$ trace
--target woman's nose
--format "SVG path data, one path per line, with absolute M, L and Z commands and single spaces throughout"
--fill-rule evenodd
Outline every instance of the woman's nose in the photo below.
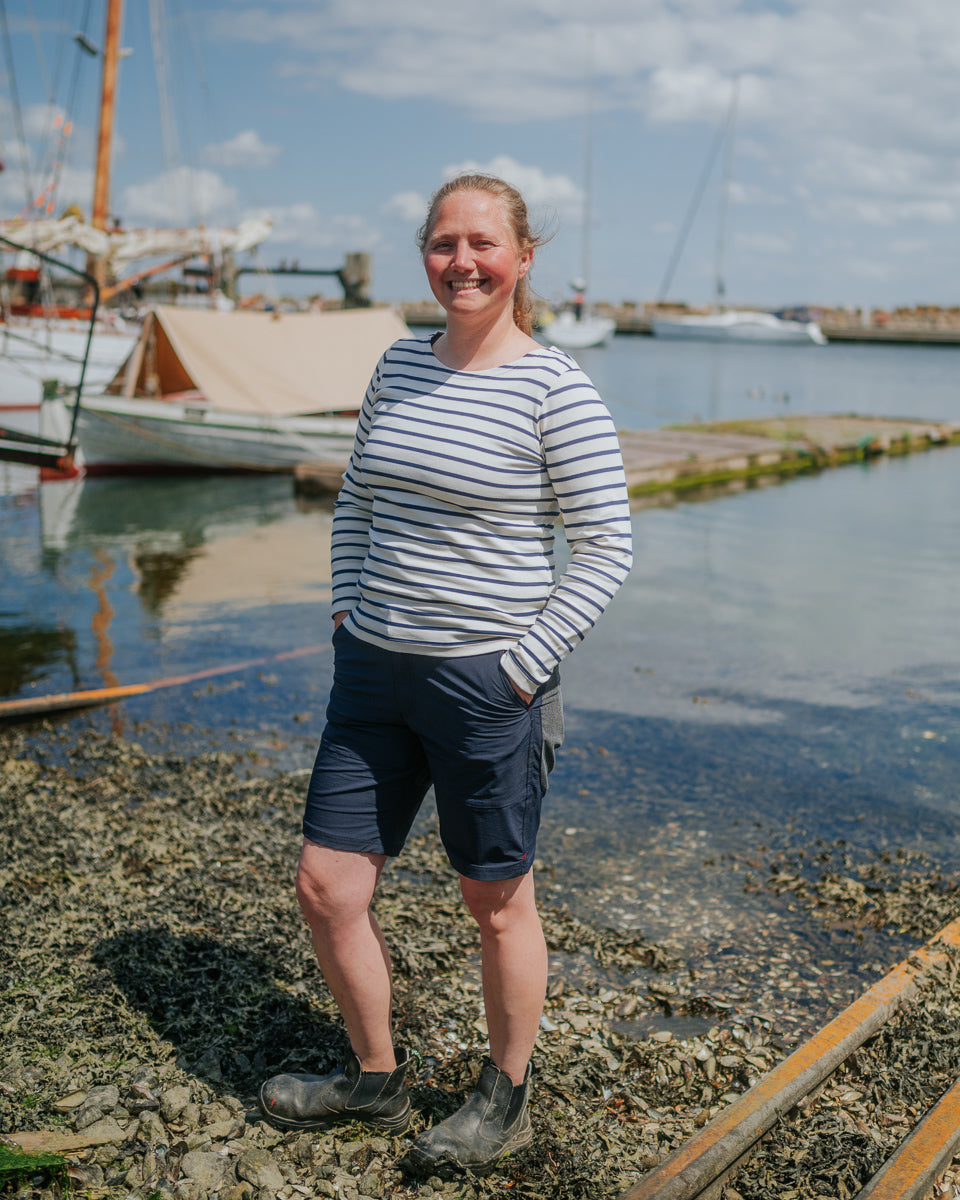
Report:
M 465 240 L 456 244 L 453 262 L 454 267 L 461 270 L 468 270 L 472 267 L 473 263 L 472 255 L 470 249 L 469 243 Z

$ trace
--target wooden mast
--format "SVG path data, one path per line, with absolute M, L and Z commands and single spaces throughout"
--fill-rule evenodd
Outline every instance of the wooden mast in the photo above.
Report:
M 108 219 L 114 117 L 122 10 L 122 0 L 108 0 L 107 6 L 105 40 L 104 45 L 96 162 L 91 226 L 104 231 Z M 87 270 L 102 289 L 107 282 L 107 261 L 102 257 L 90 255 L 87 261 Z M 87 303 L 92 302 L 92 292 Z
M 109 208 L 110 179 L 113 130 L 122 7 L 122 0 L 108 0 L 105 40 L 104 48 L 94 193 L 91 223 L 95 228 L 105 229 Z

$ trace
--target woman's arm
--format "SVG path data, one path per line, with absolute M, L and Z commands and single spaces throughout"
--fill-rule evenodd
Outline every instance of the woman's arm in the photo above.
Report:
M 332 608 L 336 628 L 344 617 L 359 601 L 359 579 L 369 546 L 374 494 L 362 483 L 361 467 L 363 451 L 372 423 L 375 401 L 382 373 L 382 358 L 368 386 L 359 415 L 352 453 L 335 505 L 331 536 Z
M 541 419 L 541 438 L 546 469 L 560 509 L 571 558 L 540 614 L 518 643 L 504 654 L 502 665 L 516 687 L 527 692 L 545 683 L 561 660 L 581 642 L 620 588 L 632 565 L 630 513 L 621 452 L 613 421 L 591 382 L 579 370 L 566 373 L 547 397 Z

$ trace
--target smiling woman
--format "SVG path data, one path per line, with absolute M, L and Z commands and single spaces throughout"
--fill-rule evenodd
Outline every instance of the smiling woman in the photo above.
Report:
M 533 341 L 527 280 L 536 244 L 520 194 L 498 179 L 472 175 L 453 180 L 436 194 L 420 237 L 430 287 L 448 315 L 445 333 L 426 339 L 401 338 L 382 356 L 364 398 L 352 456 L 336 506 L 332 540 L 335 671 L 327 721 L 307 794 L 297 891 L 321 967 L 348 1029 L 353 1055 L 342 1069 L 326 1077 L 281 1075 L 264 1083 L 259 1101 L 264 1115 L 282 1129 L 312 1129 L 333 1121 L 363 1120 L 398 1135 L 412 1120 L 406 1082 L 410 1054 L 393 1044 L 390 956 L 370 905 L 387 859 L 400 853 L 427 790 L 433 784 L 442 842 L 479 931 L 489 1051 L 464 1107 L 417 1137 L 403 1164 L 412 1175 L 486 1170 L 533 1139 L 528 1110 L 532 1053 L 544 1004 L 548 959 L 534 893 L 533 865 L 543 797 L 562 733 L 558 666 L 592 628 L 625 578 L 631 563 L 630 523 L 622 461 L 614 423 L 593 386 L 571 357 Z M 553 530 L 561 519 L 571 551 L 566 570 L 557 578 Z
M 434 353 L 447 365 L 460 370 L 482 370 L 511 360 L 537 346 L 532 337 L 533 313 L 527 277 L 539 239 L 531 232 L 525 206 L 518 210 L 513 198 L 520 198 L 513 188 L 490 176 L 466 175 L 450 181 L 437 191 L 419 238 L 427 278 L 434 295 L 447 314 L 446 332 L 434 343 Z

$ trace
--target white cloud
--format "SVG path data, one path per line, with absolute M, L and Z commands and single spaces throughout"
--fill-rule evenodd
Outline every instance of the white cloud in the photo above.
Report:
M 47 104 L 35 104 L 24 107 L 22 122 L 25 137 L 31 141 L 42 141 L 57 136 L 63 131 L 64 115 L 63 109 L 58 106 Z
M 422 222 L 427 211 L 428 201 L 423 195 L 414 191 L 405 191 L 394 195 L 384 204 L 381 211 L 385 216 L 394 217 L 406 222 Z
M 731 252 L 731 274 L 749 290 L 764 260 L 735 241 L 743 232 L 767 239 L 767 273 L 759 287 L 844 291 L 832 278 L 874 258 L 896 261 L 895 286 L 920 270 L 895 244 L 929 241 L 921 289 L 952 294 L 960 258 L 952 224 L 960 220 L 960 23 L 945 0 L 774 0 L 593 0 L 588 10 L 581 0 L 486 0 L 484 8 L 442 0 L 323 0 L 212 0 L 198 6 L 213 95 L 231 94 L 229 134 L 209 132 L 210 96 L 192 95 L 195 73 L 172 93 L 184 149 L 206 145 L 195 170 L 157 175 L 165 160 L 149 70 L 133 76 L 127 63 L 118 118 L 112 209 L 127 223 L 236 222 L 241 210 L 278 199 L 283 252 L 340 260 L 341 250 L 377 247 L 376 267 L 398 292 L 419 287 L 418 262 L 402 229 L 419 223 L 427 204 L 421 192 L 443 181 L 443 166 L 496 171 L 521 187 L 537 219 L 560 228 L 537 270 L 568 278 L 580 256 L 581 144 L 591 74 L 594 115 L 592 275 L 596 294 L 652 295 L 711 144 L 728 110 L 733 78 L 741 76 L 728 243 L 747 257 L 745 275 Z M 35 192 L 56 109 L 40 102 L 44 94 L 31 36 L 23 29 L 15 45 Z M 56 209 L 72 201 L 89 212 L 96 133 L 89 104 L 69 139 Z M 0 204 L 11 215 L 26 203 L 10 94 L 0 97 L 0 127 L 6 135 Z M 719 159 L 678 272 L 678 286 L 694 262 L 713 258 Z M 151 30 L 131 12 L 128 40 L 148 51 Z M 775 248 L 795 239 L 792 256 Z M 242 69 L 244 87 L 229 93 Z
M 277 160 L 283 152 L 281 146 L 264 144 L 257 131 L 250 129 L 241 132 L 224 142 L 207 146 L 203 153 L 204 159 L 214 165 L 226 167 L 261 168 L 269 166 Z
M 166 226 L 173 224 L 187 225 L 198 222 L 229 219 L 235 209 L 237 198 L 235 189 L 225 184 L 221 177 L 211 170 L 186 167 L 178 167 L 143 183 L 124 188 L 114 208 L 124 215 L 125 224 L 154 223 Z
M 794 247 L 790 239 L 785 237 L 762 232 L 738 233 L 735 240 L 737 250 L 746 254 L 769 256 L 785 256 L 793 253 Z
M 564 174 L 548 174 L 538 167 L 521 164 L 510 156 L 500 155 L 486 161 L 467 160 L 445 167 L 443 173 L 445 181 L 465 173 L 489 174 L 500 177 L 520 191 L 534 220 L 553 222 L 556 217 L 572 220 L 580 220 L 584 201 L 583 191 Z
M 339 266 L 343 255 L 352 252 L 371 252 L 381 239 L 382 234 L 362 217 L 354 215 L 341 215 L 325 216 L 310 202 L 300 202 L 285 206 L 270 206 L 246 216 L 268 216 L 273 223 L 269 247 L 291 245 L 307 250 L 327 251 L 330 261 L 303 263 L 302 265 L 327 269 Z
M 718 129 L 727 109 L 733 77 L 741 75 L 738 130 L 741 154 L 747 138 L 795 197 L 807 186 L 817 208 L 845 197 L 848 212 L 872 213 L 871 220 L 944 221 L 945 206 L 925 201 L 927 169 L 913 179 L 913 203 L 888 204 L 890 151 L 906 146 L 940 164 L 954 182 L 960 170 L 960 26 L 952 6 L 939 0 L 874 0 L 866 8 L 856 0 L 805 0 L 804 4 L 759 3 L 755 0 L 608 0 L 592 5 L 587 23 L 581 0 L 517 6 L 514 0 L 487 0 L 482 24 L 471 7 L 442 0 L 410 0 L 399 9 L 392 0 L 332 0 L 322 6 L 280 2 L 231 12 L 222 24 L 225 35 L 279 46 L 288 77 L 305 87 L 327 87 L 333 82 L 350 91 L 383 99 L 422 99 L 462 109 L 469 117 L 509 122 L 564 119 L 584 111 L 588 60 L 593 59 L 596 111 L 636 110 L 639 119 L 660 127 L 706 123 Z M 875 170 L 864 170 L 868 155 L 876 155 Z M 571 205 L 569 193 L 556 207 Z

